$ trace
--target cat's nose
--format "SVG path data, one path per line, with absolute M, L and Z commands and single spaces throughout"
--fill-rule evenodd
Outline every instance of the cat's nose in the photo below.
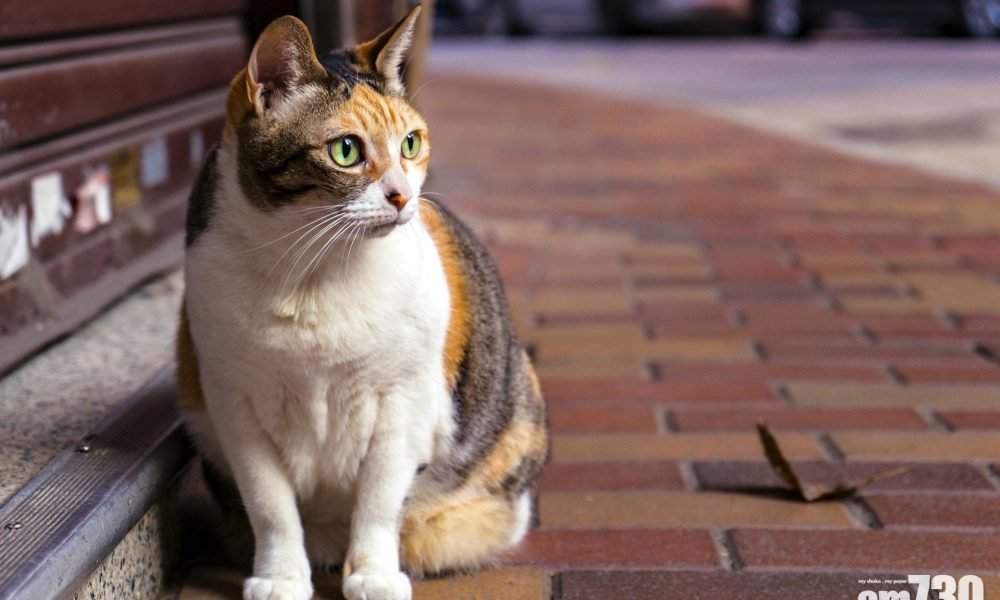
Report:
M 395 208 L 397 212 L 401 212 L 408 201 L 413 194 L 410 186 L 403 173 L 389 173 L 384 177 L 380 183 L 388 203 Z
M 408 198 L 402 194 L 399 190 L 393 189 L 386 192 L 386 198 L 390 205 L 396 208 L 397 212 L 401 212 L 408 201 Z

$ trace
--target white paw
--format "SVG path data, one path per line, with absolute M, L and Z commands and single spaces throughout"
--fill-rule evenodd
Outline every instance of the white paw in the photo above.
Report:
M 307 579 L 271 579 L 259 577 L 250 577 L 245 581 L 243 589 L 243 600 L 311 600 L 313 593 L 311 581 Z
M 343 594 L 347 600 L 411 600 L 412 591 L 409 578 L 403 572 L 357 572 L 350 575 L 343 583 Z

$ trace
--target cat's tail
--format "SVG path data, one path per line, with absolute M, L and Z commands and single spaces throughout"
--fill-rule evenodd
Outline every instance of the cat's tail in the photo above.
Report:
M 500 553 L 518 543 L 526 534 L 531 518 L 531 502 L 526 491 L 514 498 L 495 495 L 466 495 L 460 494 L 444 497 L 433 503 L 408 507 L 404 517 L 401 533 L 401 558 L 404 569 L 413 575 L 438 573 L 444 571 L 476 569 L 491 562 Z

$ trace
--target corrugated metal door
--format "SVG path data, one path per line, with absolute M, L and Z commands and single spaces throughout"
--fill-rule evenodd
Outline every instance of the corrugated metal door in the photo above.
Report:
M 143 279 L 178 262 L 186 194 L 206 151 L 220 137 L 226 84 L 244 62 L 248 43 L 243 29 L 244 9 L 242 0 L 3 0 L 0 4 L 0 373 L 32 351 L 75 327 Z

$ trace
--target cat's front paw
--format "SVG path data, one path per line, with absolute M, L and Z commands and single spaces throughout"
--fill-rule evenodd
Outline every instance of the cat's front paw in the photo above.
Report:
M 243 600 L 311 600 L 313 593 L 313 589 L 310 579 L 273 579 L 258 577 L 250 577 L 245 581 L 243 589 Z
M 411 600 L 412 592 L 409 578 L 403 572 L 370 572 L 362 571 L 351 574 L 343 583 L 343 594 L 347 600 Z

